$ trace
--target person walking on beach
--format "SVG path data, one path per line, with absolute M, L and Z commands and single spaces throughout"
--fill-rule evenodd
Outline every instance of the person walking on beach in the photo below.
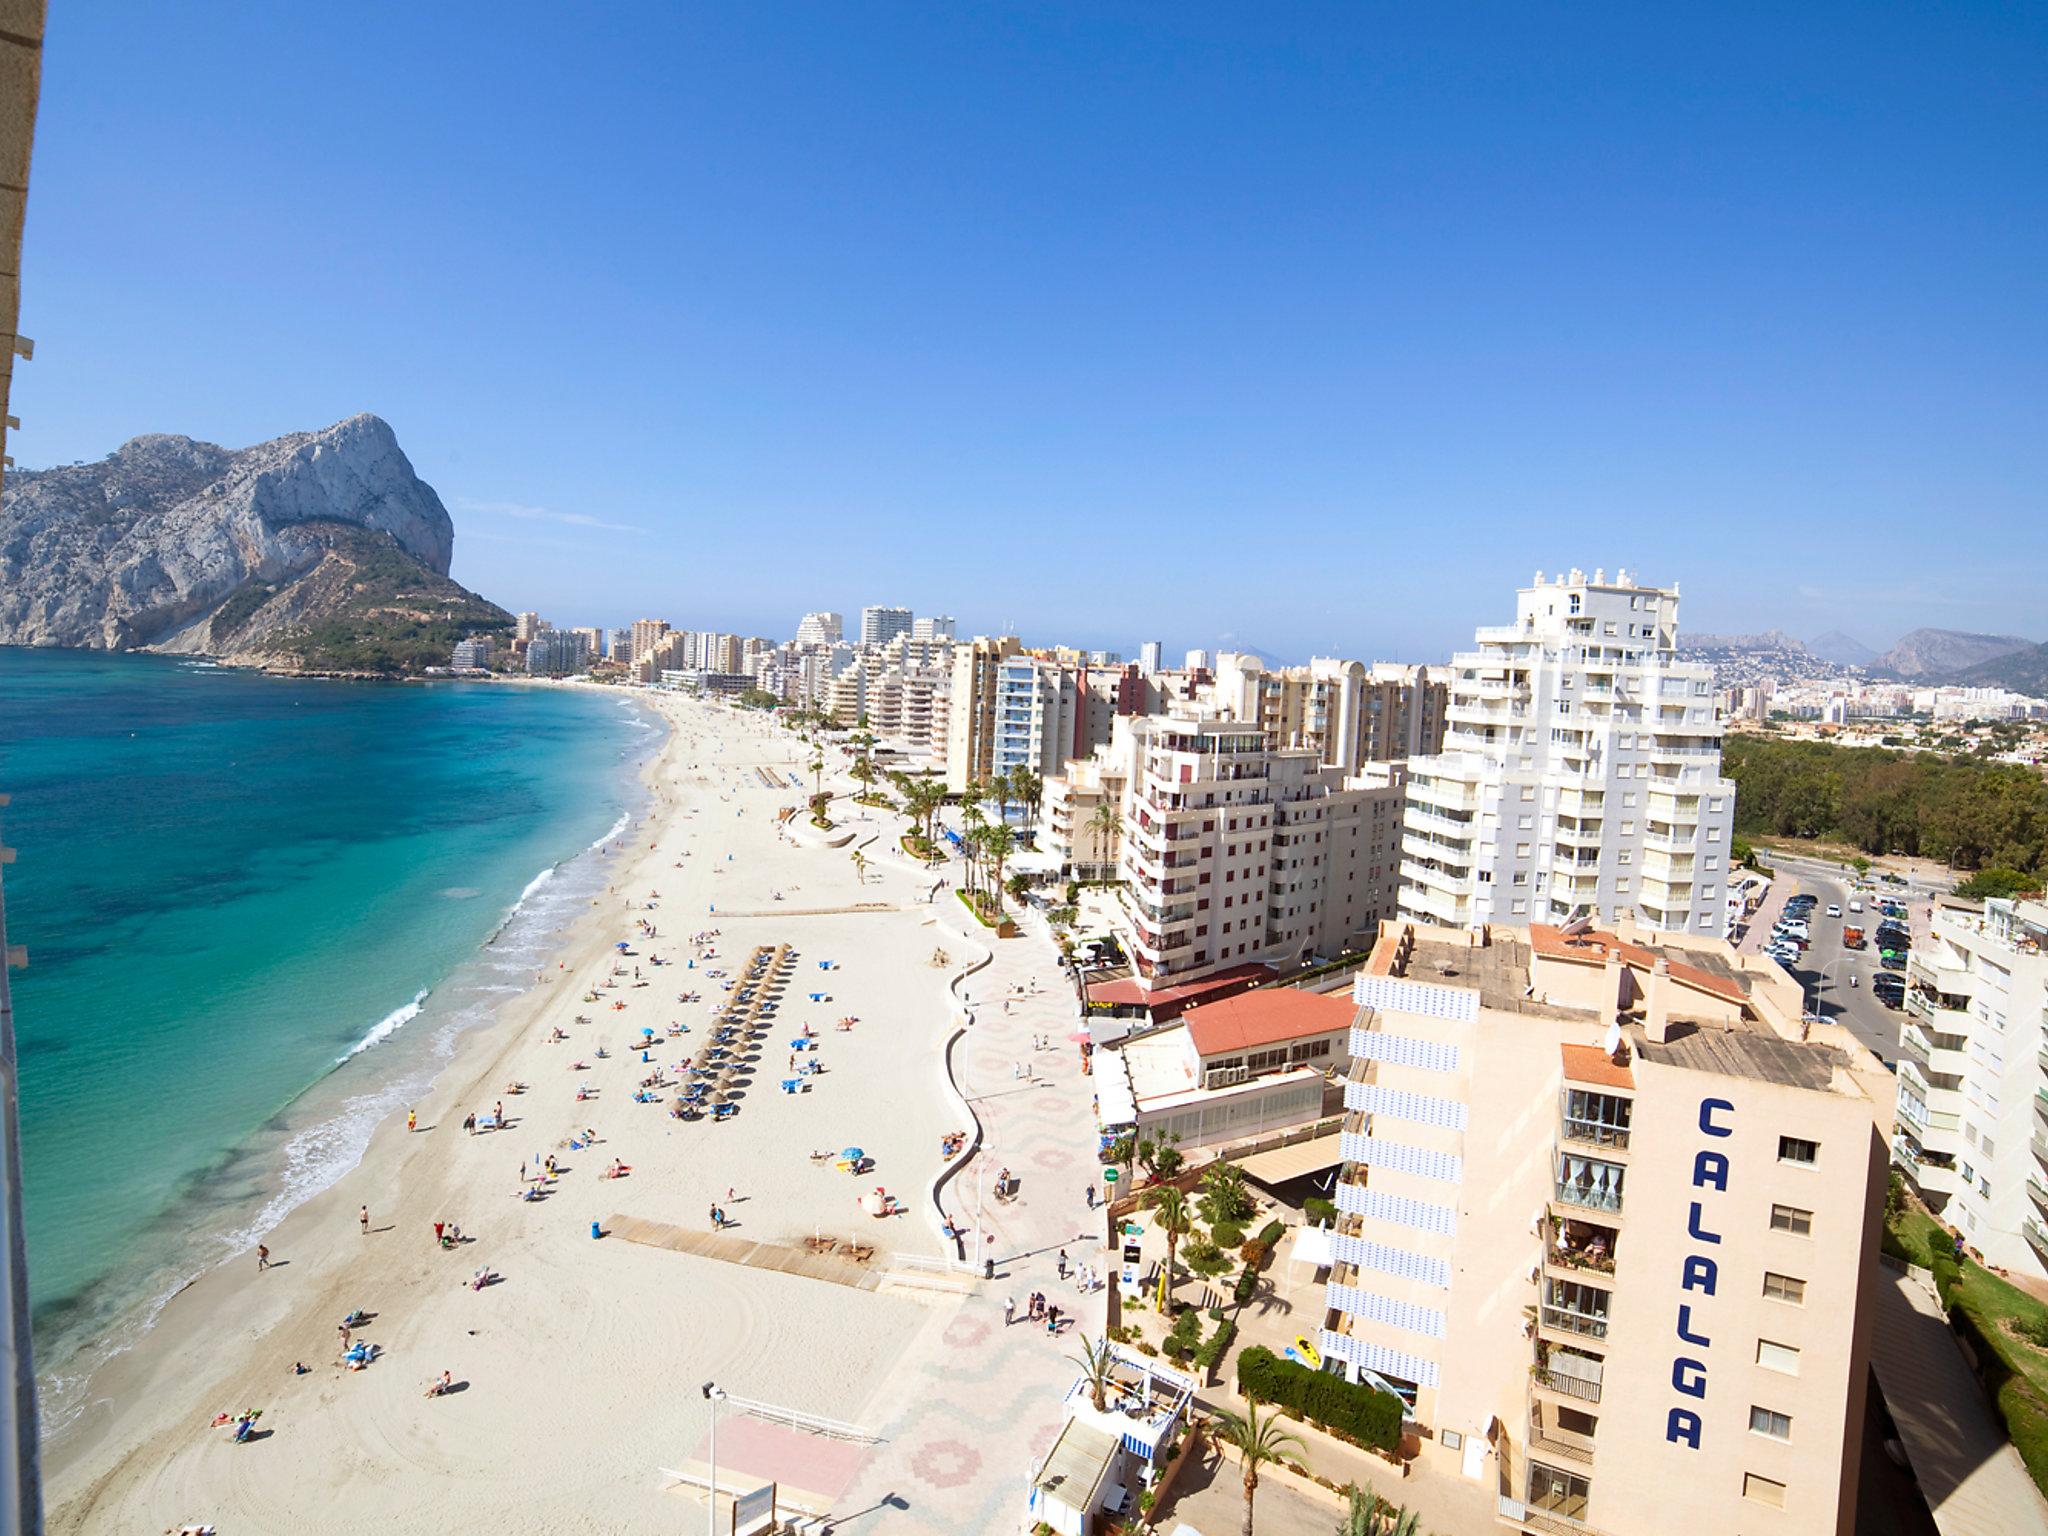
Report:
M 1059 1279 L 1063 1281 L 1068 1277 L 1069 1262 L 1067 1252 L 1062 1247 L 1057 1254 L 1057 1274 Z
M 1085 1192 L 1087 1208 L 1092 1211 L 1096 1205 L 1096 1193 L 1095 1186 L 1091 1183 L 1086 1186 Z
M 413 1132 L 417 1130 L 417 1117 L 416 1110 L 409 1109 L 407 1122 L 408 1132 Z
M 365 1203 L 359 1210 L 359 1224 L 362 1234 L 367 1237 L 369 1229 L 369 1214 Z
M 1005 1327 L 1009 1327 L 1014 1322 L 1015 1304 L 1014 1297 L 1006 1297 L 1004 1303 Z
M 270 1268 L 269 1251 L 266 1245 L 259 1243 L 257 1253 L 259 1273 Z

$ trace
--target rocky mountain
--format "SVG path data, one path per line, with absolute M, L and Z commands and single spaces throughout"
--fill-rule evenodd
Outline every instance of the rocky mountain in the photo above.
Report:
M 1947 682 L 1954 676 L 1975 667 L 2015 653 L 2035 649 L 2035 642 L 2026 639 L 1921 627 L 1908 633 L 1875 661 L 1875 667 L 1912 682 Z
M 2048 643 L 1993 658 L 1970 667 L 1955 675 L 1952 681 L 1966 686 L 2000 687 L 2038 698 L 2048 698 Z
M 1850 667 L 1868 667 L 1877 660 L 1878 652 L 1843 631 L 1835 630 L 1806 642 L 1806 649 L 1823 660 Z
M 398 672 L 446 661 L 449 647 L 465 633 L 503 630 L 510 615 L 448 579 L 454 527 L 436 492 L 417 477 L 387 423 L 367 414 L 237 451 L 175 435 L 138 436 L 98 463 L 9 474 L 0 515 L 0 644 L 200 652 L 238 663 L 293 669 Z

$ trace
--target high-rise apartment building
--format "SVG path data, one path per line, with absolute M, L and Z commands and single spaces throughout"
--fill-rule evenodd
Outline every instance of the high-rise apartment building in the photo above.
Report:
M 1911 954 L 1898 1066 L 1897 1126 L 1892 1155 L 1929 1204 L 1992 1264 L 2040 1279 L 2048 1271 L 2048 1053 L 2048 905 L 2038 900 L 1995 899 L 1979 904 L 1951 897 L 1936 908 L 1930 934 Z
M 515 615 L 513 638 L 516 642 L 526 642 L 532 640 L 544 627 L 543 622 L 538 614 L 532 611 L 522 611 Z
M 1320 1354 L 1351 1377 L 1400 1392 L 1425 1430 L 1420 1454 L 1445 1475 L 1483 1483 L 1507 1528 L 1547 1536 L 1584 1529 L 1616 1536 L 1717 1536 L 1724 1532 L 1853 1532 L 1891 1081 L 1880 1062 L 1837 1025 L 1803 1026 L 1799 983 L 1763 960 L 1740 957 L 1722 941 L 1638 930 L 1566 932 L 1544 925 L 1457 930 L 1389 924 L 1357 984 L 1340 1179 Z
M 1204 672 L 1210 668 L 1210 658 L 1207 649 L 1190 649 L 1184 654 L 1183 669 L 1189 673 Z
M 861 609 L 860 643 L 864 645 L 881 645 L 898 635 L 908 635 L 912 632 L 913 616 L 909 608 L 874 605 Z
M 836 612 L 815 612 L 804 615 L 796 629 L 794 643 L 801 648 L 828 646 L 840 643 L 844 637 L 842 616 Z
M 1437 753 L 1442 748 L 1447 688 L 1438 670 L 1315 657 L 1305 666 L 1271 668 L 1255 653 L 1222 652 L 1215 658 L 1215 674 L 1205 693 L 1216 708 L 1237 719 L 1265 727 L 1277 745 L 1313 749 L 1326 764 L 1354 773 L 1370 762 L 1388 762 Z
M 956 620 L 951 616 L 932 616 L 914 619 L 909 632 L 914 639 L 922 641 L 951 641 L 956 638 Z
M 1410 760 L 1401 899 L 1403 915 L 1454 926 L 1632 916 L 1657 931 L 1724 934 L 1735 790 L 1720 771 L 1721 741 L 1710 668 L 1676 659 L 1678 588 L 1660 589 L 1576 570 L 1519 591 L 1515 623 L 1477 629 L 1475 650 L 1452 657 L 1443 753 Z
M 1311 750 L 1273 747 L 1266 730 L 1230 720 L 1176 714 L 1119 718 L 1102 775 L 1122 780 L 1119 848 L 1134 968 L 1143 991 L 1185 987 L 1248 966 L 1290 971 L 1316 956 L 1332 956 L 1370 935 L 1395 912 L 1402 795 L 1399 769 L 1354 778 L 1322 764 Z
M 650 655 L 656 644 L 671 630 L 668 621 L 653 619 L 643 619 L 632 623 L 630 639 L 630 657 L 636 662 Z
M 1163 669 L 1163 644 L 1158 641 L 1148 641 L 1141 644 L 1139 666 L 1142 673 L 1149 678 Z
M 610 660 L 623 665 L 629 663 L 632 658 L 632 630 L 628 628 L 610 628 L 607 633 L 605 653 Z

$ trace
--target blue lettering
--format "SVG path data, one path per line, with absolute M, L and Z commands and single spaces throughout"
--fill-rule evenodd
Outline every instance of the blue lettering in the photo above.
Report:
M 1692 1201 L 1690 1207 L 1688 1225 L 1688 1233 L 1693 1239 L 1710 1244 L 1719 1244 L 1722 1240 L 1720 1235 L 1703 1229 L 1703 1208 L 1700 1201 Z
M 1697 1398 L 1705 1398 L 1706 1369 L 1702 1362 L 1688 1357 L 1681 1357 L 1673 1361 L 1672 1382 L 1674 1389 L 1685 1395 Z
M 1699 1116 L 1699 1129 L 1710 1136 L 1725 1137 L 1732 1135 L 1732 1127 L 1714 1124 L 1714 1116 L 1719 1110 L 1732 1114 L 1734 1107 L 1729 1100 L 1709 1097 L 1701 1102 Z
M 1685 1257 L 1681 1290 L 1699 1290 L 1709 1296 L 1715 1295 L 1717 1280 L 1717 1267 L 1710 1257 L 1702 1255 L 1689 1255 Z
M 1702 1333 L 1693 1333 L 1692 1328 L 1692 1307 L 1690 1303 L 1680 1303 L 1678 1310 L 1677 1332 L 1681 1341 L 1703 1348 L 1710 1347 L 1710 1339 Z
M 1695 1187 L 1712 1187 L 1723 1193 L 1727 1192 L 1729 1162 L 1725 1155 L 1711 1150 L 1701 1150 L 1696 1156 L 1692 1182 Z
M 1671 1443 L 1683 1443 L 1695 1450 L 1700 1449 L 1701 1421 L 1698 1415 L 1690 1410 L 1673 1407 L 1669 1412 L 1667 1422 L 1667 1441 Z

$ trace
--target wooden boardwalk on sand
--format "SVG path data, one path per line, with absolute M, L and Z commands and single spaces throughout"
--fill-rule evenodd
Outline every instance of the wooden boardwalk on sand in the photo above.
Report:
M 682 1252 L 747 1267 L 772 1270 L 864 1290 L 877 1290 L 887 1277 L 886 1263 L 860 1262 L 835 1252 L 817 1253 L 783 1245 L 757 1242 L 716 1232 L 700 1232 L 653 1220 L 614 1215 L 603 1224 L 608 1236 L 630 1242 Z
M 932 1302 L 973 1292 L 974 1278 L 912 1256 L 898 1259 L 883 1249 L 864 1245 L 867 1258 L 851 1257 L 849 1242 L 841 1238 L 835 1251 L 820 1252 L 684 1228 L 667 1223 L 615 1214 L 602 1224 L 608 1237 L 752 1268 L 765 1269 L 867 1291 L 915 1292 Z

